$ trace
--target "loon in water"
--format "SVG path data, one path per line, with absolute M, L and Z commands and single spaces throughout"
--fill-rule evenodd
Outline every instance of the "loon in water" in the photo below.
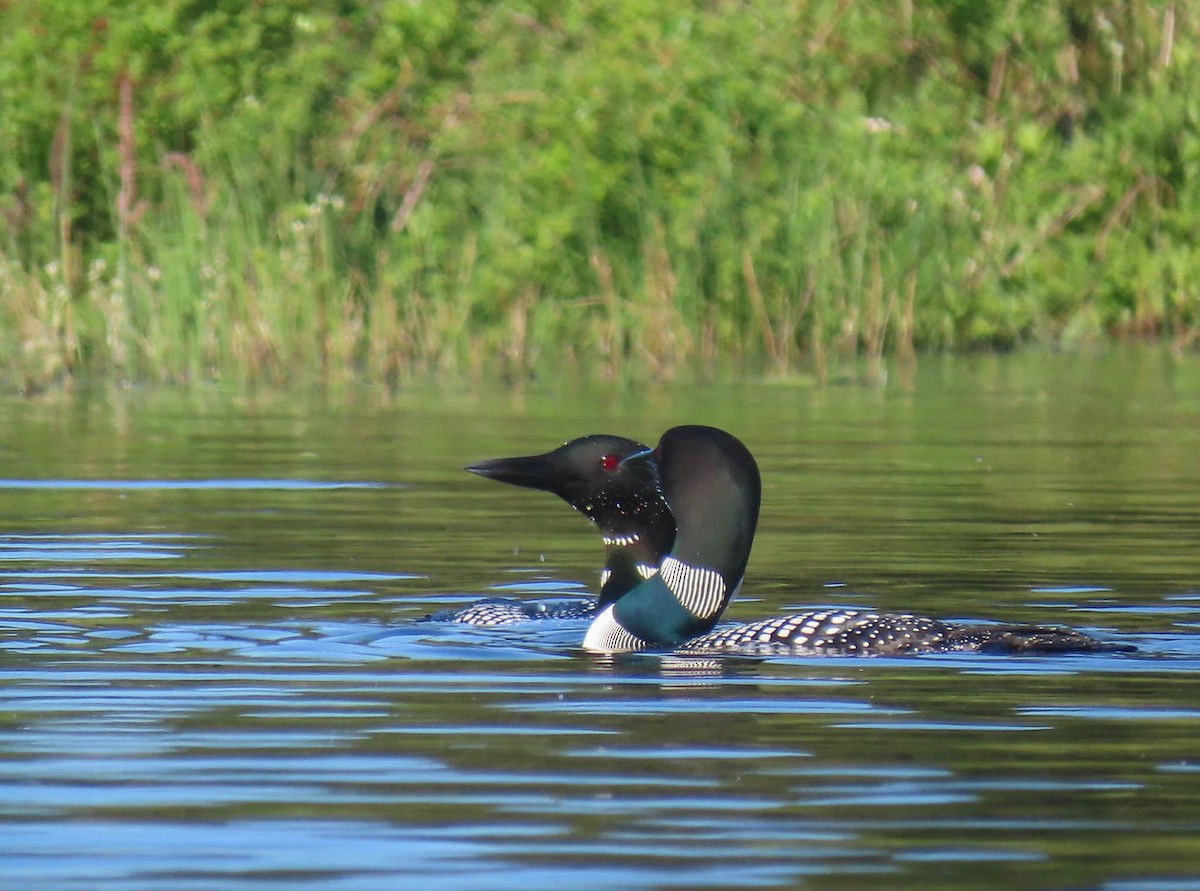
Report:
M 733 652 L 850 655 L 973 651 L 1003 653 L 1130 652 L 1134 647 L 1101 642 L 1071 629 L 1038 626 L 958 625 L 920 616 L 848 609 L 823 609 L 714 630 L 718 619 L 739 588 L 752 547 L 761 495 L 760 475 L 754 458 L 738 439 L 715 428 L 692 426 L 668 430 L 654 451 L 635 441 L 613 436 L 585 436 L 543 455 L 487 461 L 466 468 L 482 476 L 555 493 L 600 526 L 607 549 L 599 602 L 543 604 L 493 598 L 436 618 L 472 624 L 495 625 L 540 618 L 594 618 L 583 643 L 586 648 L 604 653 L 670 647 L 692 653 Z
M 643 443 L 617 436 L 589 434 L 541 455 L 494 459 L 467 466 L 467 471 L 502 482 L 552 492 L 589 518 L 602 532 L 606 553 L 598 601 L 581 602 L 564 601 L 527 603 L 504 598 L 485 599 L 459 610 L 438 614 L 430 618 L 474 625 L 503 625 L 534 619 L 589 619 L 657 572 L 675 537 L 675 523 L 659 485 L 657 468 L 647 461 L 629 462 L 630 457 L 650 451 Z
M 753 544 L 761 496 L 759 467 L 748 449 L 733 435 L 710 426 L 680 426 L 667 431 L 656 447 L 626 456 L 623 465 L 653 467 L 675 523 L 675 539 L 658 572 L 602 607 L 586 633 L 583 647 L 588 650 L 607 653 L 666 647 L 691 653 L 734 652 L 851 655 L 887 655 L 969 651 L 999 653 L 1126 652 L 1136 648 L 1101 642 L 1073 629 L 1035 626 L 958 625 L 920 616 L 849 609 L 823 609 L 714 630 L 719 617 L 740 588 Z

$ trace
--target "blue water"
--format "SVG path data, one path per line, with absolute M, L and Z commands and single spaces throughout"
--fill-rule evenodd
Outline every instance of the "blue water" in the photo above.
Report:
M 1139 352 L 1099 358 L 1019 357 L 924 361 L 910 387 L 813 389 L 765 382 L 602 390 L 534 386 L 520 393 L 349 391 L 326 397 L 175 392 L 51 394 L 32 401 L 0 400 L 0 742 L 0 886 L 75 889 L 712 888 L 1200 888 L 1200 463 L 1200 362 Z M 582 623 L 553 622 L 490 630 L 415 621 L 426 614 L 484 596 L 582 598 L 595 589 L 601 546 L 591 526 L 549 495 L 503 487 L 461 472 L 467 461 L 542 450 L 589 431 L 649 438 L 681 421 L 713 422 L 739 433 L 758 455 L 766 482 L 760 535 L 733 619 L 750 620 L 808 604 L 863 606 L 983 620 L 1065 623 L 1141 648 L 1137 656 L 698 659 L 646 654 L 609 659 L 581 653 Z

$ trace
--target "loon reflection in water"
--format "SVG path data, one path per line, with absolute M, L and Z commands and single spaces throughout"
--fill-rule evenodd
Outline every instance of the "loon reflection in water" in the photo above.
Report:
M 679 426 L 666 432 L 654 450 L 622 437 L 597 435 L 580 438 L 544 455 L 486 461 L 466 469 L 503 482 L 554 492 L 601 527 L 607 549 L 598 603 L 527 604 L 508 600 L 488 600 L 436 618 L 475 624 L 500 624 L 536 618 L 593 618 L 582 644 L 588 650 L 608 653 L 668 648 L 689 653 L 779 653 L 845 655 L 889 655 L 946 652 L 1031 653 L 1132 652 L 1133 646 L 1099 641 L 1073 629 L 1027 625 L 962 625 L 921 616 L 848 609 L 821 609 L 714 630 L 717 621 L 741 586 L 754 538 L 761 496 L 760 472 L 750 451 L 733 435 L 709 426 Z

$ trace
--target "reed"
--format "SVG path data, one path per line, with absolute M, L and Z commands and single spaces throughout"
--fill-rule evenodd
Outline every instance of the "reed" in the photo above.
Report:
M 433 375 L 526 377 L 541 373 L 663 376 L 727 360 L 782 376 L 859 364 L 875 380 L 919 350 L 1046 345 L 1074 347 L 1127 338 L 1166 338 L 1179 350 L 1193 347 L 1200 331 L 1200 260 L 1190 245 L 1200 224 L 1200 136 L 1191 87 L 1200 77 L 1200 17 L 1171 2 L 928 5 L 845 4 L 831 0 L 676 8 L 639 0 L 573 3 L 561 11 L 387 2 L 341 14 L 274 0 L 219 17 L 170 1 L 157 13 L 113 10 L 108 0 L 81 0 L 79 15 L 32 3 L 4 4 L 0 24 L 11 38 L 0 47 L 1 139 L 10 150 L 0 170 L 0 362 L 9 383 L 32 390 L 79 374 L 170 383 L 372 379 L 392 383 Z

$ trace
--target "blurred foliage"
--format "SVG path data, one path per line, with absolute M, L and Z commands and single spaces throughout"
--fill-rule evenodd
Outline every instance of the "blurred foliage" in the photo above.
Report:
M 834 354 L 880 359 L 891 351 L 1046 343 L 1078 346 L 1131 335 L 1193 343 L 1200 319 L 1194 234 L 1200 226 L 1198 19 L 1189 5 L 1118 0 L 863 2 L 844 0 L 675 4 L 614 0 L 604 3 L 267 0 L 254 4 L 166 0 L 151 7 L 122 0 L 10 0 L 0 5 L 0 296 L 0 354 L 13 377 L 30 386 L 82 371 L 170 381 L 225 376 L 287 380 L 298 371 L 392 379 L 430 371 L 526 373 L 544 363 L 614 373 L 629 365 L 664 374 L 690 360 L 764 360 L 778 372 Z

